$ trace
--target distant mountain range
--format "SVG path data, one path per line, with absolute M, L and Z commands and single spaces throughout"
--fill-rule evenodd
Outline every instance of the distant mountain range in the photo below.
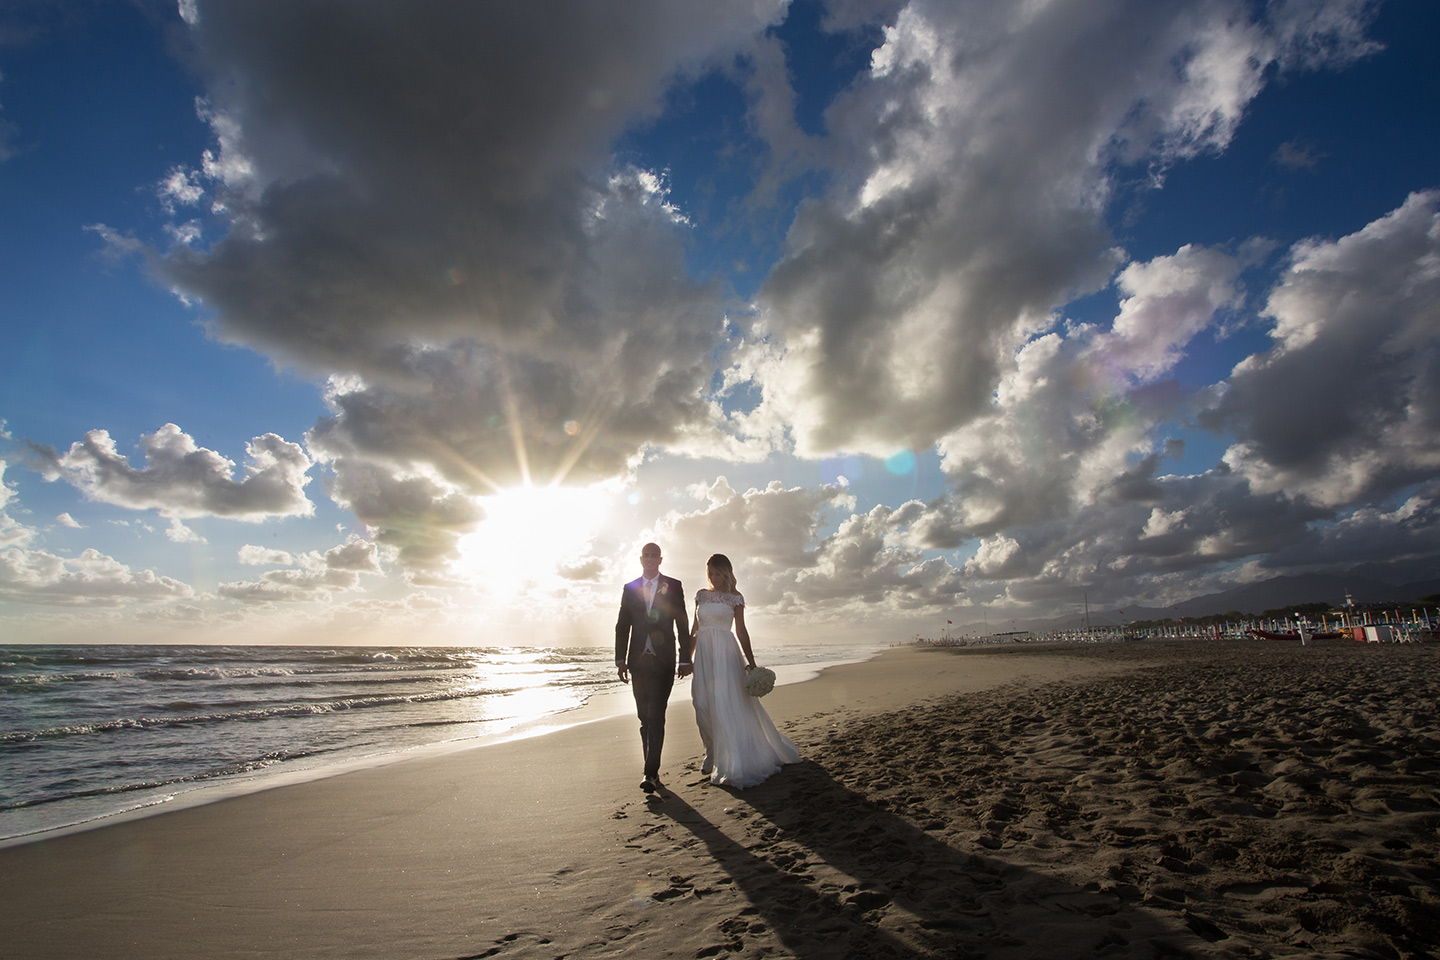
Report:
M 1347 595 L 1357 603 L 1412 602 L 1425 595 L 1440 594 L 1440 577 L 1395 585 L 1365 576 L 1311 574 L 1274 578 L 1186 600 L 1165 608 L 1127 606 L 1123 608 L 1093 609 L 1089 612 L 1089 625 L 1100 627 L 1120 625 L 1130 621 L 1205 616 L 1235 611 L 1252 615 L 1297 604 L 1323 602 L 1339 607 L 1344 604 Z M 1078 613 L 1052 619 L 967 624 L 950 628 L 953 635 L 1023 630 L 1039 632 L 1083 628 L 1085 617 Z
M 1410 582 L 1398 586 L 1365 577 L 1312 574 L 1297 576 L 1279 577 L 1184 601 L 1168 608 L 1126 608 L 1124 619 L 1129 620 L 1208 616 L 1233 610 L 1251 614 L 1303 603 L 1324 602 L 1336 607 L 1342 606 L 1348 596 L 1358 603 L 1411 602 L 1422 596 L 1440 593 L 1440 579 Z

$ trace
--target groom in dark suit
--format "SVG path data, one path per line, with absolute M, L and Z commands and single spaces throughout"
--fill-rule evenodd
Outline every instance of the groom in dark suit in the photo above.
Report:
M 640 786 L 647 794 L 660 790 L 659 769 L 665 731 L 666 706 L 676 678 L 688 676 L 692 671 L 693 640 L 690 635 L 683 590 L 681 581 L 658 574 L 663 559 L 659 545 L 647 542 L 640 553 L 643 576 L 625 585 L 616 626 L 616 663 L 619 679 L 631 685 L 637 708 L 644 761 L 644 778 Z

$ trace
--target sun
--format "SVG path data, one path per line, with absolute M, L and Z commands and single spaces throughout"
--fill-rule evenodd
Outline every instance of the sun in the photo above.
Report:
M 599 488 L 527 485 L 479 499 L 487 517 L 475 531 L 463 537 L 458 545 L 463 569 L 478 579 L 491 592 L 513 591 L 529 585 L 546 585 L 560 579 L 561 569 L 584 559 L 608 511 L 608 496 Z

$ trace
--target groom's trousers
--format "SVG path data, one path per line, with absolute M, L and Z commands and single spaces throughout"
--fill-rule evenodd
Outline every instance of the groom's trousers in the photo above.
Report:
M 631 668 L 631 685 L 636 704 L 643 750 L 645 775 L 658 778 L 665 733 L 666 708 L 675 680 L 674 666 L 653 655 L 641 655 Z

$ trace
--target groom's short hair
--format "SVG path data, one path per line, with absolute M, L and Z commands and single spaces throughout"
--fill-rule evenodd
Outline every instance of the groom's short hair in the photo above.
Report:
M 642 546 L 641 552 L 642 556 L 648 553 L 653 553 L 657 555 L 663 555 L 661 549 L 657 543 L 650 542 Z

